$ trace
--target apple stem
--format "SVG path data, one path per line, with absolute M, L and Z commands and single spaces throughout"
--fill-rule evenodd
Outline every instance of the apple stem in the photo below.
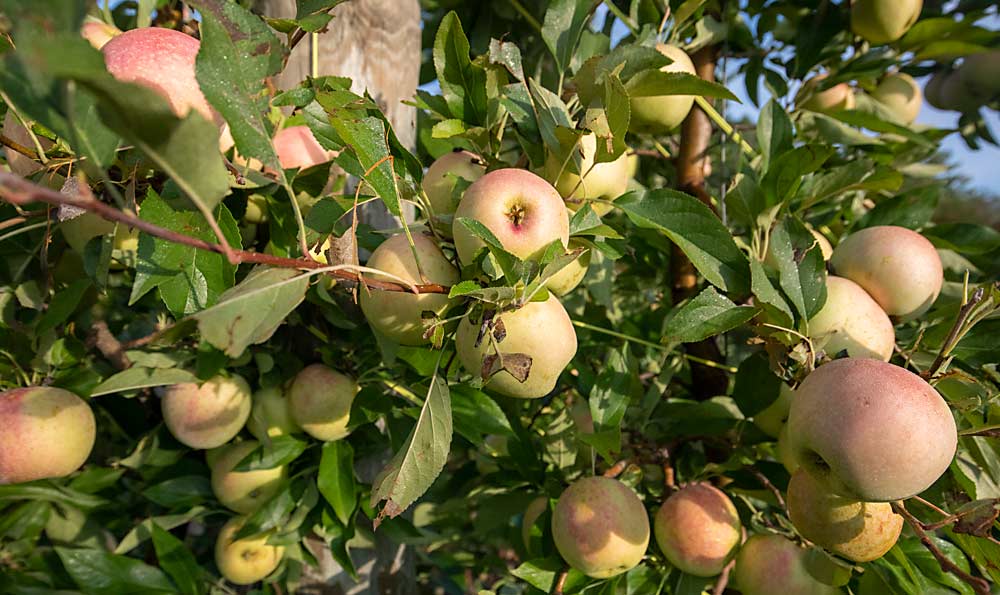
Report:
M 723 569 L 715 583 L 712 591 L 712 595 L 723 595 L 728 584 L 730 574 L 735 564 L 735 558 L 731 559 Z

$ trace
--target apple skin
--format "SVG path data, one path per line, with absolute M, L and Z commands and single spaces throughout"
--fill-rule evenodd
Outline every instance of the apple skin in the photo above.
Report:
M 506 250 L 522 259 L 538 258 L 546 246 L 559 239 L 565 247 L 569 240 L 569 218 L 562 198 L 553 186 L 537 175 L 525 170 L 509 168 L 488 172 L 468 188 L 455 213 L 455 218 L 470 218 L 480 222 L 494 234 Z M 477 251 L 485 244 L 463 225 L 456 223 L 453 227 L 455 245 L 460 261 L 464 264 L 471 263 Z
M 874 45 L 883 45 L 900 39 L 913 25 L 919 18 L 923 2 L 922 0 L 856 0 L 853 4 L 851 11 L 851 28 L 853 32 Z
M 822 365 L 805 378 L 792 402 L 788 423 L 789 448 L 795 460 L 829 491 L 847 498 L 869 502 L 884 502 L 906 499 L 925 490 L 947 470 L 956 452 L 957 440 L 956 425 L 948 405 L 930 385 L 918 376 L 900 367 L 876 360 L 863 358 L 844 358 Z
M 354 380 L 322 364 L 313 364 L 306 367 L 297 374 L 289 388 L 288 395 L 292 418 L 307 434 L 324 441 L 333 441 L 346 437 L 351 406 L 359 388 Z
M 285 466 L 246 472 L 238 472 L 233 470 L 239 462 L 257 448 L 258 442 L 251 440 L 220 446 L 210 459 L 211 477 L 211 484 L 213 492 L 221 504 L 238 513 L 251 514 L 278 492 L 287 476 L 287 470 Z
M 302 430 L 292 418 L 289 400 L 277 386 L 259 389 L 252 397 L 252 412 L 245 426 L 249 432 L 262 442 L 274 437 L 296 433 Z
M 361 309 L 372 328 L 397 343 L 413 346 L 426 344 L 430 341 L 424 338 L 425 329 L 422 320 L 422 312 L 430 311 L 441 317 L 449 307 L 448 295 L 429 293 L 418 295 L 407 292 L 395 292 L 361 288 L 359 292 Z M 414 248 L 419 258 L 420 270 L 405 234 L 395 234 L 378 246 L 368 260 L 367 266 L 399 277 L 415 284 L 432 283 L 448 286 L 456 284 L 460 279 L 459 272 L 445 256 L 435 242 L 424 234 L 412 234 Z M 378 279 L 379 275 L 371 274 L 371 278 Z M 427 280 L 421 278 L 421 270 Z
M 849 279 L 828 274 L 826 283 L 827 297 L 824 306 L 808 321 L 809 335 L 817 349 L 823 349 L 831 358 L 845 349 L 850 357 L 864 357 L 890 361 L 895 345 L 894 326 L 888 316 L 864 289 Z
M 230 520 L 222 528 L 216 542 L 215 551 L 215 561 L 220 572 L 226 580 L 237 585 L 249 585 L 262 580 L 272 573 L 278 567 L 284 554 L 284 547 L 267 545 L 268 534 L 236 540 L 233 539 L 245 522 L 245 518 L 239 517 Z
M 963 113 L 975 113 L 985 101 L 968 87 L 965 81 L 960 69 L 952 72 L 942 71 L 936 72 L 927 83 L 924 90 L 924 96 L 928 103 L 937 109 L 956 111 Z
M 26 387 L 0 392 L 0 484 L 21 483 L 40 479 L 64 477 L 79 469 L 86 461 L 95 443 L 96 422 L 89 404 L 76 395 L 66 390 L 53 387 Z
M 237 435 L 249 417 L 252 405 L 250 387 L 242 377 L 235 375 L 227 377 L 219 375 L 208 380 L 200 386 L 194 383 L 184 383 L 172 385 L 164 390 L 161 399 L 162 410 L 165 423 L 170 432 L 178 441 L 194 449 L 210 449 L 223 445 Z
M 552 530 L 555 543 L 560 554 L 571 567 L 593 578 L 608 578 L 626 572 L 640 563 L 648 546 L 650 534 L 648 515 L 640 499 L 632 489 L 615 479 L 596 476 L 577 480 L 561 494 L 552 514 Z
M 673 566 L 688 574 L 701 577 L 717 576 L 736 552 L 742 538 L 742 527 L 737 510 L 729 498 L 720 490 L 706 483 L 694 483 L 686 486 L 669 497 L 660 508 L 654 520 L 654 533 L 660 549 Z
M 334 151 L 329 151 L 323 148 L 308 127 L 304 125 L 285 127 L 277 132 L 273 139 L 273 145 L 277 153 L 280 165 L 284 169 L 306 169 L 333 160 L 338 154 Z
M 573 152 L 579 160 L 578 167 L 573 164 L 574 157 L 564 165 L 550 153 L 546 161 L 544 169 L 546 178 L 555 180 L 555 188 L 566 201 L 566 206 L 573 211 L 588 203 L 587 199 L 615 200 L 627 191 L 628 183 L 635 171 L 633 162 L 625 152 L 614 161 L 595 164 L 597 148 L 597 138 L 595 134 L 589 133 L 581 137 Z M 611 205 L 597 202 L 590 202 L 592 209 L 599 215 L 603 216 L 611 210 Z M 579 173 L 574 173 L 574 169 L 578 169 Z
M 127 31 L 115 36 L 104 44 L 102 50 L 108 71 L 118 80 L 142 85 L 155 91 L 165 98 L 178 116 L 183 117 L 191 110 L 195 110 L 206 119 L 218 125 L 222 125 L 222 119 L 211 107 L 200 89 L 195 72 L 195 61 L 201 43 L 195 38 L 176 30 L 157 27 L 146 27 Z
M 533 500 L 526 508 L 523 514 L 521 530 L 522 540 L 526 549 L 530 552 L 532 548 L 531 539 L 532 528 L 541 516 L 547 511 L 549 501 L 547 497 L 539 496 Z
M 885 502 L 869 503 L 845 498 L 825 491 L 824 486 L 805 471 L 800 469 L 792 477 L 788 485 L 786 501 L 790 519 L 803 537 L 831 552 L 854 562 L 868 562 L 879 558 L 889 551 L 899 538 L 904 519 L 892 511 L 891 504 Z
M 93 17 L 87 17 L 81 28 L 80 34 L 97 50 L 101 50 L 106 43 L 116 36 L 123 32 L 115 26 L 104 22 Z
M 733 574 L 735 585 L 743 595 L 833 595 L 842 594 L 841 590 L 821 582 L 812 576 L 807 569 L 806 560 L 807 551 L 780 534 L 752 535 L 742 546 L 737 556 Z
M 782 384 L 779 391 L 777 399 L 766 408 L 753 416 L 753 421 L 755 425 L 768 435 L 774 438 L 778 438 L 787 420 L 791 402 L 794 397 L 795 391 L 786 384 Z
M 243 219 L 244 222 L 252 224 L 260 224 L 269 221 L 269 214 L 267 198 L 262 194 L 250 194 L 247 200 L 247 204 Z
M 3 135 L 17 143 L 34 151 L 37 150 L 27 128 L 21 124 L 9 107 L 3 122 Z M 27 177 L 42 169 L 42 164 L 10 148 L 5 146 L 4 151 L 10 171 L 22 177 Z M 47 151 L 55 145 L 52 141 L 42 136 L 37 136 L 43 150 Z
M 923 103 L 923 94 L 918 84 L 909 74 L 898 72 L 886 76 L 878 85 L 871 96 L 881 103 L 891 111 L 899 122 L 910 124 L 915 121 Z
M 801 101 L 799 107 L 817 112 L 824 113 L 833 111 L 854 109 L 856 101 L 853 89 L 846 83 L 840 83 L 821 91 L 816 91 L 817 84 L 828 76 L 824 73 L 815 76 L 804 83 L 799 95 Z
M 571 320 L 559 300 L 551 295 L 545 302 L 529 302 L 518 310 L 499 314 L 506 331 L 506 337 L 496 345 L 502 354 L 524 353 L 533 359 L 527 380 L 523 383 L 503 369 L 490 378 L 485 387 L 500 394 L 512 397 L 529 399 L 543 397 L 552 391 L 561 373 L 575 355 L 577 348 L 576 334 Z M 456 336 L 456 350 L 462 366 L 470 373 L 477 376 L 481 374 L 483 357 L 495 353 L 491 342 L 486 337 L 477 348 L 475 344 L 481 324 L 474 324 L 466 317 L 460 322 Z
M 835 249 L 830 262 L 837 275 L 850 279 L 865 289 L 887 314 L 905 321 L 919 316 L 929 309 L 939 294 L 943 284 L 943 268 L 940 258 L 931 242 L 918 233 L 903 227 L 893 226 L 875 226 L 858 231 L 845 238 Z
M 1000 54 L 1000 50 L 995 49 L 988 51 L 969 55 L 965 57 L 962 64 L 957 71 L 959 80 L 964 88 L 970 91 L 979 104 L 985 103 L 1000 94 Z
M 486 168 L 481 158 L 473 153 L 460 149 L 456 149 L 437 158 L 428 168 L 423 178 L 422 187 L 430 203 L 433 218 L 454 214 L 460 201 L 454 198 L 453 193 L 459 177 L 471 183 L 482 177 L 486 172 Z M 452 233 L 451 224 L 441 224 L 432 220 L 435 229 L 449 237 Z
M 553 293 L 560 297 L 567 294 L 578 286 L 585 276 L 589 267 L 591 261 L 592 251 L 588 249 L 574 261 L 563 268 L 547 281 L 546 287 Z M 586 246 L 577 240 L 571 239 L 569 242 L 568 250 L 572 251 Z
M 635 133 L 659 133 L 668 132 L 680 125 L 690 111 L 694 101 L 693 95 L 666 95 L 658 96 L 630 97 L 631 113 L 629 131 Z M 685 51 L 673 45 L 659 43 L 655 48 L 674 62 L 659 69 L 664 72 L 686 73 L 696 76 L 696 71 L 693 63 Z
M 777 439 L 775 449 L 775 454 L 778 460 L 785 468 L 789 474 L 793 474 L 799 467 L 799 463 L 795 458 L 791 448 L 791 441 L 789 437 L 788 425 L 787 421 L 782 427 Z

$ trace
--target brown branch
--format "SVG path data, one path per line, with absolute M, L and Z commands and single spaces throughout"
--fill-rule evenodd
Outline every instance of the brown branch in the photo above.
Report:
M 30 218 L 33 217 L 43 216 L 47 214 L 46 211 L 40 210 L 39 211 L 25 212 L 23 216 L 14 217 L 10 219 L 0 222 L 0 230 L 15 226 L 25 222 Z
M 618 461 L 611 467 L 606 470 L 603 474 L 604 477 L 611 478 L 615 478 L 619 476 L 627 467 L 629 462 L 626 458 Z
M 0 143 L 9 148 L 35 161 L 39 161 L 39 156 L 36 151 L 17 142 L 4 135 L 0 134 Z
M 788 512 L 786 503 L 780 491 L 762 472 L 751 466 L 746 466 L 745 469 L 751 472 L 766 489 L 770 491 L 775 498 L 780 507 L 784 510 L 787 516 Z
M 990 591 L 989 583 L 985 579 L 973 576 L 956 565 L 949 559 L 944 554 L 930 538 L 925 530 L 924 525 L 907 510 L 902 502 L 891 502 L 892 510 L 900 515 L 910 526 L 921 542 L 935 558 L 938 562 L 942 570 L 953 574 L 971 586 L 978 595 L 989 595 Z
M 957 341 L 958 336 L 972 312 L 982 301 L 985 295 L 983 288 L 979 288 L 974 293 L 969 302 L 962 306 L 954 324 L 942 345 L 941 349 L 930 368 L 921 374 L 922 378 L 929 379 L 934 376 L 944 363 Z
M 563 569 L 557 577 L 552 591 L 552 595 L 563 595 L 566 581 L 568 576 L 568 569 Z
M 122 344 L 118 340 L 111 332 L 106 322 L 102 320 L 93 323 L 90 337 L 88 341 L 88 345 L 97 348 L 105 358 L 109 361 L 119 370 L 125 370 L 131 366 L 131 362 L 125 354 Z
M 31 183 L 13 174 L 0 171 L 0 197 L 14 205 L 24 205 L 36 202 L 42 202 L 54 205 L 69 205 L 92 212 L 107 220 L 124 224 L 168 241 L 219 254 L 226 256 L 226 251 L 223 246 L 179 233 L 140 219 L 135 214 L 119 210 L 98 200 L 89 194 L 66 195 Z M 326 268 L 326 264 L 307 258 L 295 259 L 242 250 L 231 250 L 234 264 L 247 263 L 302 270 L 311 270 Z M 450 291 L 449 287 L 437 284 L 420 284 L 412 286 L 416 291 L 405 285 L 399 283 L 362 278 L 356 273 L 343 270 L 327 271 L 330 276 L 357 283 L 364 283 L 367 287 L 385 291 L 446 294 Z
M 716 581 L 712 591 L 712 595 L 723 595 L 728 584 L 730 574 L 735 564 L 735 558 L 728 562 L 720 574 Z

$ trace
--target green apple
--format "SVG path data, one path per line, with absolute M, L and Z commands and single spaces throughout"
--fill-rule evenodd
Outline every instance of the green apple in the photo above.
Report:
M 650 531 L 647 513 L 640 499 L 632 489 L 615 479 L 596 476 L 576 480 L 560 496 L 552 514 L 552 530 L 555 543 L 560 554 L 572 568 L 594 578 L 609 578 L 626 572 L 641 562 L 649 543 Z
M 829 75 L 824 73 L 815 76 L 804 83 L 797 97 L 796 102 L 801 108 L 823 113 L 841 110 L 851 110 L 857 105 L 853 89 L 846 83 L 839 83 L 823 90 L 818 90 L 819 83 Z
M 555 180 L 555 187 L 566 202 L 567 207 L 574 211 L 588 203 L 588 199 L 600 199 L 612 201 L 616 199 L 627 191 L 629 181 L 634 173 L 634 158 L 623 152 L 615 161 L 596 163 L 597 144 L 598 140 L 595 134 L 589 132 L 580 138 L 567 163 L 563 163 L 549 152 L 544 168 L 546 179 Z M 611 205 L 598 202 L 589 202 L 596 213 L 602 216 L 611 210 Z
M 292 418 L 289 400 L 278 386 L 259 389 L 253 396 L 252 410 L 246 426 L 250 433 L 264 443 L 270 438 L 295 433 L 301 430 Z
M 361 309 L 371 327 L 391 340 L 404 345 L 421 345 L 430 342 L 424 335 L 423 312 L 430 312 L 439 317 L 445 313 L 450 303 L 447 295 L 429 293 L 417 295 L 409 292 L 382 291 L 374 288 L 361 288 L 359 292 Z M 415 284 L 432 283 L 448 286 L 458 283 L 460 276 L 458 271 L 432 239 L 425 235 L 417 234 L 412 235 L 413 243 L 412 249 L 405 234 L 396 234 L 379 245 L 369 258 L 367 266 L 387 273 Z M 370 278 L 391 281 L 395 280 L 390 277 L 380 279 L 379 275 L 369 274 Z M 419 267 L 414 255 L 414 251 L 419 259 Z
M 780 388 L 777 399 L 767 407 L 753 416 L 753 422 L 763 431 L 771 437 L 777 438 L 786 423 L 791 402 L 794 396 L 794 390 L 786 384 L 782 384 Z
M 922 0 L 854 0 L 851 10 L 851 30 L 875 46 L 890 43 L 899 39 L 912 27 L 919 18 L 923 2 Z
M 630 96 L 630 105 L 631 115 L 628 129 L 635 133 L 661 133 L 668 132 L 681 124 L 691 110 L 694 100 L 692 95 L 665 95 L 661 96 Z M 673 61 L 659 70 L 666 72 L 696 75 L 695 67 L 687 53 L 677 46 L 659 43 L 655 48 Z
M 257 448 L 260 443 L 250 440 L 221 446 L 210 458 L 211 478 L 212 490 L 219 502 L 234 511 L 243 514 L 249 514 L 254 512 L 278 492 L 287 477 L 286 467 L 284 465 L 268 469 L 241 472 L 234 470 L 237 464 Z
M 896 120 L 904 124 L 910 124 L 915 121 L 920 111 L 923 100 L 923 94 L 918 84 L 909 74 L 897 72 L 888 75 L 882 79 L 872 94 L 872 97 L 884 105 L 894 115 Z
M 297 374 L 290 387 L 288 393 L 292 418 L 304 431 L 315 438 L 325 441 L 338 440 L 346 436 L 351 406 L 359 388 L 354 380 L 322 364 L 313 364 L 306 367 Z
M 736 588 L 744 595 L 838 595 L 842 592 L 835 587 L 822 583 L 810 573 L 806 563 L 806 551 L 787 538 L 776 534 L 752 535 L 742 546 L 737 556 L 732 578 Z
M 798 389 L 791 406 L 788 424 L 789 448 L 797 463 L 829 491 L 847 498 L 869 502 L 887 502 L 909 498 L 927 489 L 947 470 L 956 452 L 957 440 L 956 425 L 949 406 L 926 381 L 906 369 L 877 360 L 864 358 L 844 358 L 824 364 L 808 375 Z
M 217 538 L 215 549 L 215 561 L 220 572 L 226 580 L 237 585 L 249 585 L 262 580 L 271 574 L 279 565 L 284 554 L 284 547 L 269 545 L 267 541 L 270 535 L 266 534 L 235 540 L 234 538 L 245 522 L 245 517 L 238 517 L 230 520 L 224 525 Z
M 584 248 L 588 248 L 578 258 L 560 270 L 547 281 L 546 288 L 558 296 L 564 296 L 577 287 L 585 276 L 591 262 L 592 250 L 579 240 L 571 239 L 568 247 L 569 251 Z
M 95 417 L 88 403 L 69 391 L 53 387 L 26 387 L 0 392 L 0 484 L 21 483 L 40 479 L 65 477 L 78 469 L 85 463 L 94 445 L 96 436 Z
M 471 152 L 460 149 L 456 149 L 437 158 L 429 167 L 422 180 L 422 187 L 429 201 L 432 212 L 430 219 L 434 228 L 447 237 L 452 237 L 452 225 L 437 221 L 438 217 L 454 215 L 460 201 L 460 196 L 456 196 L 456 188 L 459 178 L 469 183 L 475 182 L 486 173 L 486 167 L 481 158 Z

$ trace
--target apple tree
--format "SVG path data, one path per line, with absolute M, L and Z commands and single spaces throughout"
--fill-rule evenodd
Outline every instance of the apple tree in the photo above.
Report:
M 142 0 L 95 6 L 83 0 L 1 0 L 3 52 L 0 76 L 5 156 L 0 187 L 0 593 L 272 593 L 356 591 L 505 594 L 987 594 L 1000 578 L 1000 372 L 1000 231 L 935 213 L 951 182 L 939 150 L 948 135 L 960 135 L 971 151 L 997 145 L 985 117 L 1000 108 L 1000 37 L 996 4 L 988 1 L 448 0 L 423 0 L 423 84 L 414 97 L 417 146 L 401 142 L 377 90 L 338 76 L 311 76 L 285 89 L 274 84 L 294 47 L 335 27 L 344 0 L 298 0 L 294 17 L 275 17 L 233 0 Z M 384 581 L 358 562 L 379 538 L 403 547 Z M 953 129 L 918 123 L 924 102 L 953 114 Z M 356 215 L 366 204 L 381 204 L 396 219 L 378 229 Z M 326 558 L 341 568 L 337 585 L 309 583 Z

